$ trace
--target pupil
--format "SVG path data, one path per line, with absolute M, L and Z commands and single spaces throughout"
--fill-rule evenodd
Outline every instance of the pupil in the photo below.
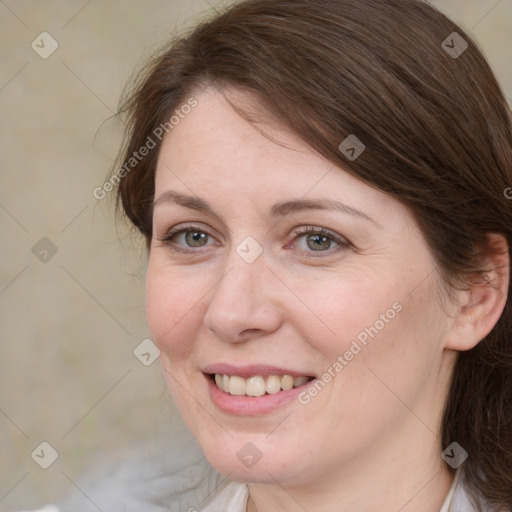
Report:
M 316 250 L 328 249 L 330 245 L 330 240 L 328 237 L 320 235 L 310 235 L 307 239 L 308 246 L 313 250 L 318 251 Z

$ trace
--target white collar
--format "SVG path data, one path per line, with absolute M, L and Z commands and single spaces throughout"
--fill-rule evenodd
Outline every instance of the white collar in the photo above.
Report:
M 220 493 L 218 493 L 210 504 L 201 510 L 201 512 L 246 512 L 249 490 L 248 485 L 234 482 L 229 482 Z M 469 512 L 472 510 L 468 506 L 467 496 L 462 486 L 458 484 L 461 482 L 461 466 L 456 471 L 453 481 L 439 512 Z
M 460 489 L 459 482 L 461 478 L 461 467 L 459 467 L 456 472 L 453 481 L 445 499 L 441 507 L 440 512 L 454 512 L 454 509 L 452 507 L 453 502 L 453 498 L 455 494 L 457 489 Z

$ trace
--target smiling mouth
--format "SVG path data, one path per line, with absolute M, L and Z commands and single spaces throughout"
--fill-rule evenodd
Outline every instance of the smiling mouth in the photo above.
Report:
M 281 391 L 286 391 L 304 385 L 314 379 L 314 377 L 304 376 L 294 377 L 290 375 L 273 375 L 263 376 L 257 375 L 246 379 L 242 377 L 234 375 L 216 374 L 209 374 L 209 376 L 215 383 L 218 389 L 231 395 L 257 397 L 267 394 L 275 394 Z

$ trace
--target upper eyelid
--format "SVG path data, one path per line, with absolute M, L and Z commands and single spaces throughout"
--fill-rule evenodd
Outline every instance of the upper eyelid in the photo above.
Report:
M 178 224 L 165 232 L 164 236 L 180 234 L 182 232 L 194 230 L 207 233 L 208 235 L 213 236 L 210 232 L 208 228 L 203 228 L 199 225 L 194 223 L 186 223 L 182 225 Z M 292 229 L 293 234 L 305 234 L 308 232 L 321 232 L 327 235 L 331 235 L 334 237 L 345 238 L 341 235 L 338 235 L 333 231 L 327 228 L 326 228 L 320 226 L 307 225 Z
M 304 226 L 293 231 L 295 238 L 300 238 L 310 233 L 315 234 L 319 234 L 323 236 L 327 236 L 329 238 L 341 247 L 348 247 L 353 245 L 346 237 L 326 228 L 321 227 L 309 226 Z
M 182 223 L 175 226 L 165 232 L 164 236 L 168 236 L 170 233 L 175 235 L 180 233 L 194 230 L 208 234 L 209 236 L 213 236 L 211 231 L 217 231 L 210 228 L 203 228 L 200 224 L 192 223 Z

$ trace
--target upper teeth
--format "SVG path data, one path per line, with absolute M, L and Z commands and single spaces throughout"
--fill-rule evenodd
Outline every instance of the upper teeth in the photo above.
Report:
M 296 377 L 295 378 L 289 375 L 277 376 L 279 375 L 271 375 L 265 378 L 262 376 L 254 376 L 247 379 L 239 376 L 232 376 L 219 374 L 215 374 L 215 381 L 218 388 L 232 395 L 244 395 L 257 397 L 262 396 L 266 393 L 273 394 L 283 390 L 288 390 L 302 385 L 309 381 L 309 378 L 304 376 Z

